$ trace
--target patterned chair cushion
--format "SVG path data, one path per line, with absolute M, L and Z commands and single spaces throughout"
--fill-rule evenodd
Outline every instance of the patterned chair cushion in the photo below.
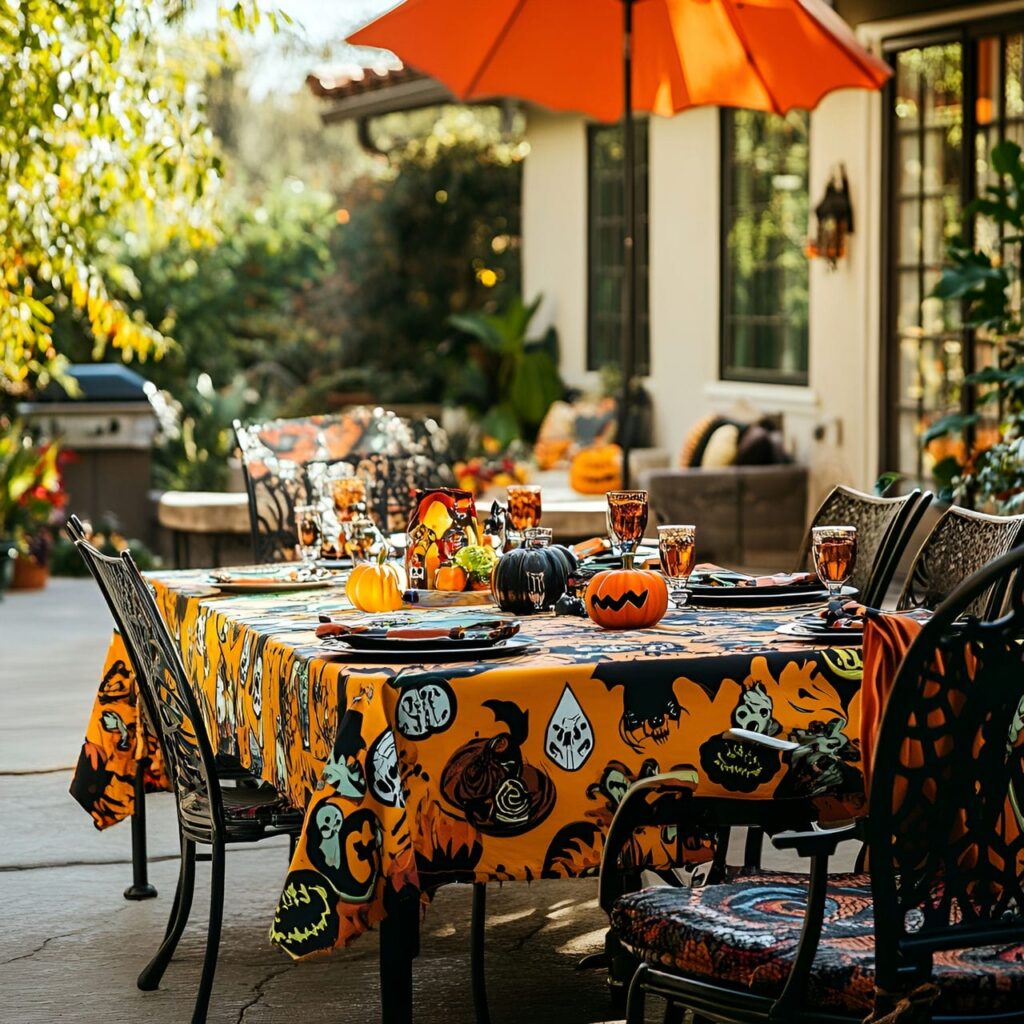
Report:
M 621 898 L 612 910 L 611 923 L 620 940 L 638 957 L 708 981 L 746 989 L 765 996 L 778 996 L 794 961 L 806 905 L 807 877 L 802 875 L 766 874 L 698 889 L 653 887 Z M 873 916 L 869 875 L 833 875 L 829 882 L 824 925 L 805 1000 L 808 1007 L 864 1014 L 872 1010 L 875 978 Z M 942 991 L 933 1012 L 946 1013 L 1010 1010 L 1024 1005 L 1024 946 L 949 951 L 935 955 L 933 979 Z

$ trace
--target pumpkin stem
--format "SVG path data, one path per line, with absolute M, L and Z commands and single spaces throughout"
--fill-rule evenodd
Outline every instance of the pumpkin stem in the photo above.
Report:
M 623 552 L 622 557 L 623 569 L 629 571 L 634 568 L 635 556 L 635 552 Z
M 388 548 L 387 543 L 381 545 L 377 561 L 379 567 L 383 566 L 387 560 L 388 554 Z

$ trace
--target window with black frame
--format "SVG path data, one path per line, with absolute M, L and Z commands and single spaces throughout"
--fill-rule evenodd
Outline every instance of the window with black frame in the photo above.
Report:
M 623 196 L 624 158 L 622 125 L 590 125 L 587 134 L 588 162 L 588 267 L 587 298 L 588 369 L 597 370 L 609 365 L 620 366 L 623 326 L 623 293 L 625 270 L 623 242 L 625 225 Z M 648 129 L 646 119 L 635 122 L 636 136 L 635 148 L 637 211 L 636 247 L 638 263 L 637 278 L 637 338 L 635 358 L 637 373 L 643 376 L 649 372 L 648 231 Z
M 722 214 L 721 323 L 720 369 L 722 379 L 804 385 L 808 378 L 808 262 L 804 250 L 808 229 L 808 159 L 809 120 L 806 112 L 794 111 L 784 117 L 743 110 L 722 110 L 721 210 Z

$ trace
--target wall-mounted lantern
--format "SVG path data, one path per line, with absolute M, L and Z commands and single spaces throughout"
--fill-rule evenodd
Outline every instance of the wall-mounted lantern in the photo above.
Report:
M 835 269 L 839 260 L 846 255 L 847 236 L 854 232 L 853 214 L 845 166 L 841 164 L 833 170 L 826 188 L 825 196 L 814 211 L 817 222 L 817 232 L 808 241 L 805 251 L 808 257 L 824 259 L 831 270 Z

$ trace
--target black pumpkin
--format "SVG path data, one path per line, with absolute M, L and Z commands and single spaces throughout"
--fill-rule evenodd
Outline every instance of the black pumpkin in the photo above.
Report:
M 530 595 L 530 576 L 542 574 L 544 586 L 544 598 L 541 608 L 551 608 L 565 592 L 569 576 L 574 571 L 575 559 L 571 552 L 560 546 L 553 545 L 545 548 L 518 548 L 507 553 L 500 558 L 492 574 L 492 595 L 501 609 L 519 615 L 530 614 L 538 609 Z

